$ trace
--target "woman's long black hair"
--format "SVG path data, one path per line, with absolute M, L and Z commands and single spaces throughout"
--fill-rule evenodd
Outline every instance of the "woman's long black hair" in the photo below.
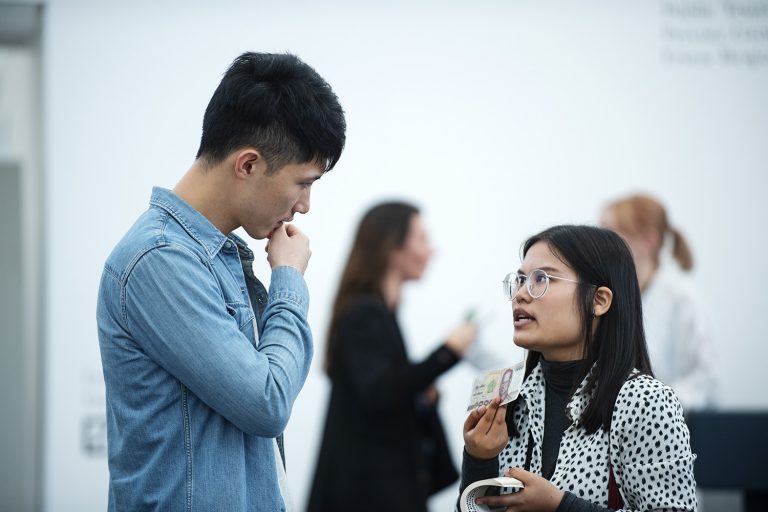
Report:
M 614 406 L 618 393 L 634 368 L 642 374 L 652 375 L 644 332 L 640 291 L 631 252 L 622 238 L 610 230 L 580 225 L 560 225 L 545 230 L 531 237 L 523 244 L 522 253 L 523 259 L 534 244 L 542 242 L 548 245 L 553 254 L 576 273 L 580 282 L 577 293 L 581 321 L 585 339 L 583 372 L 577 380 L 576 385 L 592 370 L 584 392 L 589 395 L 588 404 L 581 418 L 581 425 L 591 434 L 602 426 L 605 431 L 609 430 Z M 607 312 L 600 317 L 598 326 L 593 335 L 593 322 L 598 321 L 593 314 L 593 300 L 597 287 L 608 287 L 613 293 L 612 302 Z M 525 376 L 529 375 L 539 362 L 542 353 L 529 351 L 526 362 Z M 512 436 L 518 432 L 511 421 L 511 405 L 506 416 Z

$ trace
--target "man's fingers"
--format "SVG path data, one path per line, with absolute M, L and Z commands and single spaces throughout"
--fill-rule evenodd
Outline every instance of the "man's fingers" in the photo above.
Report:
M 285 236 L 286 232 L 284 225 L 281 225 L 277 227 L 266 237 L 271 241 L 277 239 L 278 239 L 282 236 Z
M 292 224 L 283 224 L 282 226 L 285 230 L 286 234 L 290 237 L 302 232 L 297 228 L 297 227 Z

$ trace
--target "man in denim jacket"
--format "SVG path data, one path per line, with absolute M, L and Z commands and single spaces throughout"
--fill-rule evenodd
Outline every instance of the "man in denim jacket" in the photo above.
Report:
M 173 190 L 153 189 L 150 206 L 113 250 L 103 269 L 97 308 L 98 331 L 106 389 L 110 480 L 109 510 L 210 511 L 291 510 L 285 487 L 282 435 L 294 401 L 306 378 L 312 356 L 312 338 L 307 321 L 308 293 L 303 276 L 310 254 L 308 238 L 290 223 L 295 213 L 308 213 L 311 185 L 337 163 L 345 142 L 345 116 L 331 87 L 310 67 L 292 55 L 247 53 L 238 57 L 227 71 L 206 109 L 201 143 L 196 160 Z M 253 253 L 232 231 L 240 227 L 254 239 L 269 238 L 266 257 L 272 269 L 269 293 L 252 273 Z

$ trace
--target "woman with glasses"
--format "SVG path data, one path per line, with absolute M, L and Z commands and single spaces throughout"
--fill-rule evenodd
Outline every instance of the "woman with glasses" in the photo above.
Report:
M 342 276 L 333 309 L 325 355 L 325 368 L 333 385 L 321 448 L 308 508 L 310 512 L 359 510 L 390 512 L 426 512 L 428 496 L 456 481 L 458 477 L 437 411 L 437 391 L 434 381 L 458 362 L 475 339 L 475 326 L 468 322 L 461 323 L 423 362 L 409 362 L 396 315 L 403 284 L 421 277 L 433 252 L 419 212 L 412 204 L 390 202 L 375 206 L 366 213 L 360 224 Z
M 470 413 L 464 425 L 465 450 L 462 471 L 462 489 L 475 480 L 507 475 L 522 481 L 524 489 L 508 495 L 479 497 L 476 502 L 491 506 L 502 506 L 509 511 L 574 511 L 637 510 L 692 511 L 696 509 L 695 486 L 689 436 L 679 401 L 672 390 L 652 377 L 643 330 L 640 292 L 630 251 L 622 238 L 608 230 L 585 226 L 555 226 L 528 239 L 524 244 L 522 266 L 503 281 L 504 291 L 512 306 L 515 344 L 528 350 L 525 379 L 518 399 L 502 408 L 497 400 Z
M 708 322 L 703 312 L 692 284 L 686 275 L 693 267 L 692 253 L 683 235 L 669 223 L 667 214 L 662 204 L 650 196 L 638 194 L 615 200 L 604 208 L 600 220 L 601 226 L 615 231 L 625 239 L 633 255 L 642 297 L 647 345 L 655 375 L 675 390 L 686 411 L 712 405 L 716 386 L 714 366 L 715 357 Z

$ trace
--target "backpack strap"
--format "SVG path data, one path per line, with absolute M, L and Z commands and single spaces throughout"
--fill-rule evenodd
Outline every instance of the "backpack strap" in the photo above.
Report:
M 618 485 L 617 485 L 612 467 L 609 462 L 609 470 L 608 493 L 608 508 L 615 510 L 619 510 L 624 507 L 624 503 L 620 493 Z
M 530 471 L 533 447 L 533 438 L 532 433 L 529 429 L 529 433 L 526 453 L 526 457 L 523 469 Z

